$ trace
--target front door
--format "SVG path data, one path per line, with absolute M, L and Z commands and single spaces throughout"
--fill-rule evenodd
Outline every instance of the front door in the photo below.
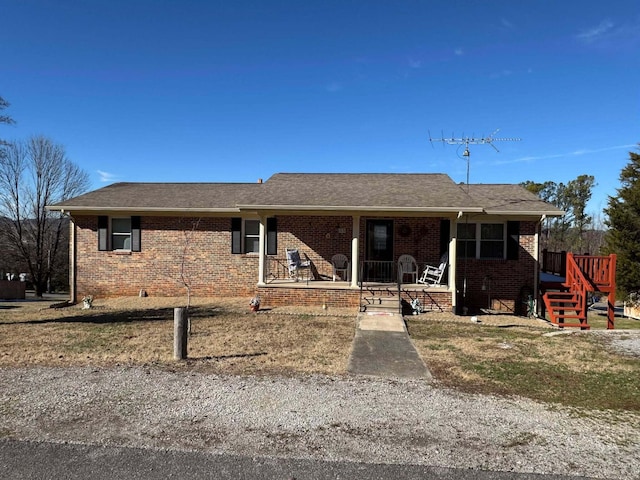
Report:
M 394 277 L 393 258 L 393 220 L 367 220 L 366 233 L 366 243 L 365 262 L 364 281 L 387 282 L 393 282 Z

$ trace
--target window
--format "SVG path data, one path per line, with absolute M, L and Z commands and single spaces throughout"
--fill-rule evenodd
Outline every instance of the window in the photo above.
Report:
M 111 250 L 131 250 L 131 217 L 126 218 L 111 218 Z
M 505 259 L 505 225 L 502 223 L 461 223 L 457 225 L 457 256 L 461 258 L 500 259 Z
M 259 220 L 236 218 L 231 218 L 231 246 L 232 254 L 251 253 L 259 253 L 260 225 Z M 266 225 L 266 255 L 277 255 L 277 225 L 276 218 L 267 218 Z
M 474 223 L 457 224 L 457 257 L 462 258 L 475 258 L 476 254 L 476 224 Z
M 141 251 L 141 237 L 140 216 L 110 218 L 106 216 L 98 216 L 98 250 L 103 251 L 113 250 L 138 252 Z
M 259 244 L 260 222 L 257 220 L 245 220 L 244 225 L 244 253 L 259 253 Z
M 480 258 L 497 258 L 501 259 L 504 258 L 504 246 L 505 242 L 504 237 L 504 224 L 480 224 Z

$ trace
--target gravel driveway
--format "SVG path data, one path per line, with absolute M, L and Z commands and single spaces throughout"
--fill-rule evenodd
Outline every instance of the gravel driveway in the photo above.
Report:
M 235 377 L 169 372 L 153 368 L 132 367 L 90 368 L 22 368 L 0 369 L 0 436 L 20 439 L 234 453 L 246 455 L 344 460 L 378 463 L 404 463 L 523 472 L 570 474 L 604 478 L 640 479 L 640 415 L 618 413 L 574 412 L 521 399 L 462 394 L 432 386 L 419 381 L 399 381 L 362 377 Z

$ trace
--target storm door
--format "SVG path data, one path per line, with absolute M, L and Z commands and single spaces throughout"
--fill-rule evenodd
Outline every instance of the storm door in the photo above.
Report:
M 366 225 L 366 243 L 365 260 L 363 276 L 363 281 L 376 282 L 394 282 L 393 239 L 393 220 L 367 220 Z

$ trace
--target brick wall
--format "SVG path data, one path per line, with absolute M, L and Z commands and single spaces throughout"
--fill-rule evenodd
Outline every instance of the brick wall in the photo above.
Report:
M 165 296 L 179 296 L 187 293 L 181 280 L 183 253 L 188 242 L 184 259 L 184 274 L 191 286 L 191 293 L 195 296 L 212 296 L 225 295 L 242 296 L 253 295 L 258 276 L 258 256 L 250 254 L 245 255 L 231 254 L 230 218 L 203 218 L 199 219 L 175 217 L 141 217 L 141 252 L 98 251 L 97 236 L 97 216 L 76 216 L 77 272 L 77 293 L 78 299 L 85 295 L 104 296 L 137 295 L 142 288 L 150 295 Z
M 141 217 L 141 252 L 98 251 L 96 216 L 75 216 L 77 255 L 77 295 L 112 296 L 137 295 L 141 289 L 154 296 L 186 296 L 186 290 L 181 281 L 183 253 L 188 240 L 184 264 L 184 272 L 194 296 L 252 296 L 257 292 L 269 303 L 275 306 L 293 302 L 326 303 L 330 306 L 358 306 L 359 291 L 339 289 L 283 288 L 258 287 L 258 257 L 254 254 L 231 254 L 231 218 Z M 466 260 L 467 305 L 475 308 L 488 306 L 489 296 L 481 288 L 486 276 L 491 279 L 490 294 L 493 307 L 512 310 L 518 306 L 520 290 L 532 284 L 534 268 L 534 222 L 521 222 L 519 260 Z M 330 260 L 335 253 L 342 253 L 351 259 L 352 218 L 348 216 L 317 217 L 313 216 L 277 216 L 278 241 L 277 258 L 286 259 L 285 248 L 296 248 L 311 259 L 319 278 L 331 279 L 332 271 Z M 406 253 L 413 255 L 421 267 L 424 263 L 437 264 L 440 256 L 440 218 L 401 218 L 394 220 L 394 260 Z M 448 310 L 452 304 L 448 294 L 439 293 L 431 300 L 426 296 L 420 299 L 423 305 L 432 305 L 437 309 Z M 364 259 L 367 216 L 360 219 L 360 260 Z M 460 291 L 465 269 L 464 262 L 459 260 L 457 275 Z
M 467 294 L 464 304 L 472 312 L 480 308 L 490 307 L 497 310 L 519 313 L 522 307 L 520 297 L 523 290 L 533 291 L 534 272 L 536 267 L 535 254 L 535 222 L 520 222 L 520 229 L 518 260 L 500 260 L 458 259 L 457 267 L 458 297 L 457 303 L 461 308 L 463 304 L 462 294 L 464 277 L 467 281 Z M 483 291 L 483 283 L 487 289 Z
M 360 304 L 360 290 L 327 287 L 323 289 L 310 287 L 280 288 L 262 287 L 257 290 L 265 306 L 301 305 L 320 306 L 324 304 L 330 307 L 350 307 L 357 308 Z M 452 307 L 451 294 L 443 291 L 437 292 L 427 290 L 429 289 L 411 290 L 403 289 L 400 294 L 406 308 L 414 298 L 418 298 L 425 310 L 442 311 L 450 312 Z

